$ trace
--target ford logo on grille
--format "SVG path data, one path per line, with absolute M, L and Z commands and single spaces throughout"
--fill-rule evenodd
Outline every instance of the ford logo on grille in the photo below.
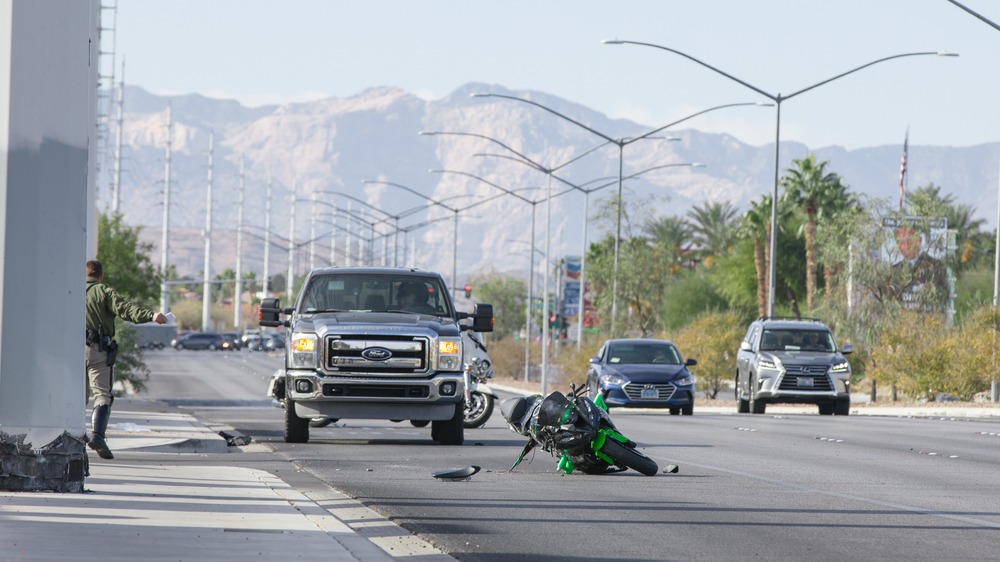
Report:
M 392 357 L 392 352 L 386 348 L 378 347 L 373 347 L 365 349 L 361 352 L 361 356 L 366 359 L 373 361 L 383 361 Z

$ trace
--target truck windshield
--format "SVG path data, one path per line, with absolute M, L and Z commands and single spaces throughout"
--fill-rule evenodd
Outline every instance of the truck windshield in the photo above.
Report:
M 329 274 L 313 276 L 304 291 L 298 312 L 310 314 L 326 312 L 353 311 L 383 312 L 392 311 L 442 316 L 451 316 L 451 311 L 443 283 L 438 278 L 400 275 L 370 274 Z

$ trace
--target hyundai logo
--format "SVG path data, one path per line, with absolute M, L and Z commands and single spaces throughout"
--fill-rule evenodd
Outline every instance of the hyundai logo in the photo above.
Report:
M 361 356 L 366 359 L 373 361 L 384 361 L 392 357 L 392 352 L 386 348 L 378 347 L 372 347 L 366 349 L 361 352 Z

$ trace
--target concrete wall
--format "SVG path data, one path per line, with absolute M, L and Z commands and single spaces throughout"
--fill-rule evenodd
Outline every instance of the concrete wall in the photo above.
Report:
M 26 435 L 25 442 L 40 448 L 65 432 L 83 436 L 85 383 L 83 355 L 85 261 L 89 253 L 87 244 L 93 176 L 89 147 L 94 145 L 96 103 L 98 2 L 94 0 L 0 0 L 0 253 L 0 432 Z

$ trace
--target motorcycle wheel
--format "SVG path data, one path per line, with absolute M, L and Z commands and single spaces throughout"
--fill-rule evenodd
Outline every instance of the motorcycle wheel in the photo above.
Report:
M 607 438 L 601 450 L 604 454 L 616 461 L 647 476 L 652 476 L 656 474 L 658 470 L 656 462 L 635 449 L 631 449 L 612 439 Z
M 490 417 L 494 408 L 494 396 L 476 391 L 471 393 L 471 398 L 470 402 L 465 404 L 464 413 L 464 428 L 477 428 L 483 425 Z

